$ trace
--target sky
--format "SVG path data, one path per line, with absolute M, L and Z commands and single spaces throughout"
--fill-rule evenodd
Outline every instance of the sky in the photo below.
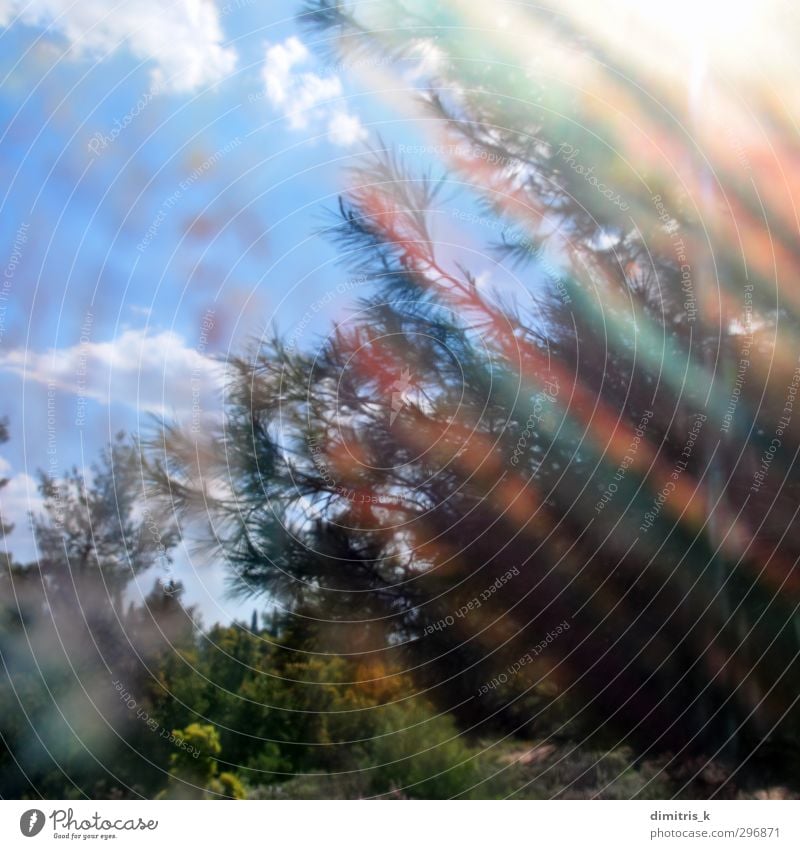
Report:
M 0 494 L 2 514 L 17 525 L 5 544 L 20 562 L 36 558 L 26 515 L 39 504 L 35 480 L 37 468 L 57 477 L 73 465 L 86 470 L 108 438 L 118 430 L 147 437 L 158 415 L 186 422 L 200 408 L 206 416 L 219 409 L 223 377 L 218 358 L 239 352 L 274 326 L 289 336 L 313 338 L 358 292 L 332 245 L 318 235 L 324 208 L 334 208 L 346 166 L 380 139 L 412 137 L 404 116 L 363 84 L 375 69 L 337 61 L 321 38 L 298 23 L 296 2 L 184 0 L 167 4 L 152 0 L 0 0 L 0 166 L 2 170 L 0 232 L 0 414 L 10 417 L 11 440 L 3 448 L 1 473 L 11 481 Z M 253 603 L 238 604 L 224 596 L 224 571 L 197 554 L 188 543 L 176 558 L 175 573 L 208 622 L 249 614 Z M 313 309 L 330 291 L 323 309 Z
M 319 233 L 347 182 L 347 169 L 372 149 L 405 150 L 415 173 L 443 167 L 434 156 L 414 156 L 442 142 L 433 118 L 413 106 L 413 95 L 437 62 L 436 44 L 421 41 L 417 57 L 391 69 L 382 56 L 342 59 L 330 35 L 309 29 L 298 20 L 300 0 L 0 0 L 0 416 L 8 416 L 11 438 L 0 450 L 1 514 L 17 526 L 4 542 L 20 563 L 36 556 L 27 516 L 38 509 L 37 469 L 57 478 L 73 466 L 86 470 L 115 432 L 152 437 L 158 417 L 198 426 L 221 412 L 225 358 L 249 350 L 275 328 L 296 345 L 312 347 L 363 291 L 332 243 Z M 631 59 L 661 66 L 667 54 L 682 67 L 690 94 L 699 40 L 725 71 L 749 71 L 733 35 L 755 24 L 716 0 L 699 21 L 695 40 L 686 42 L 671 8 L 640 10 L 648 32 L 682 48 L 674 53 L 654 51 L 648 39 L 634 40 L 595 4 L 576 0 L 566 4 L 589 31 L 603 36 L 612 51 L 643 50 Z M 524 284 L 474 246 L 501 233 L 475 214 L 479 209 L 466 193 L 431 223 L 438 251 L 463 246 L 478 284 L 529 296 Z M 175 573 L 208 622 L 249 615 L 254 603 L 235 604 L 224 592 L 225 569 L 197 554 L 188 538 L 176 558 Z M 470 59 L 498 49 L 531 68 L 540 60 L 560 62 L 568 78 L 583 72 L 558 57 L 530 56 L 530 30 L 510 23 L 514 4 L 463 6 L 493 37 L 470 49 Z M 726 133 L 718 132 L 728 112 L 709 117 L 708 134 L 720 146 L 731 134 L 742 152 L 749 120 L 732 110 Z M 776 49 L 759 52 L 778 70 L 794 56 Z M 640 9 L 632 0 L 618 0 L 619 8 Z M 783 97 L 795 97 L 791 75 Z M 141 583 L 146 592 L 156 576 L 148 574 Z M 759 31 L 774 32 L 766 15 Z M 638 155 L 636 134 L 625 142 Z M 446 22 L 449 4 L 438 9 Z
M 157 418 L 199 426 L 222 411 L 225 358 L 250 349 L 276 328 L 297 347 L 312 347 L 365 291 L 330 241 L 319 234 L 346 183 L 348 168 L 371 150 L 406 151 L 414 169 L 436 173 L 436 127 L 412 101 L 436 60 L 436 45 L 421 42 L 418 55 L 390 69 L 384 57 L 341 58 L 330 36 L 310 29 L 298 19 L 298 0 L 173 0 L 82 0 L 0 0 L 0 206 L 0 415 L 9 417 L 11 439 L 2 449 L 0 474 L 10 481 L 0 492 L 0 512 L 16 525 L 5 544 L 20 563 L 37 557 L 27 516 L 38 509 L 37 469 L 57 478 L 73 466 L 87 471 L 103 446 L 120 430 L 144 439 L 153 436 Z M 174 573 L 207 622 L 249 617 L 254 602 L 235 602 L 225 594 L 225 571 L 217 560 L 203 556 L 188 536 L 177 553 Z M 444 253 L 472 229 L 486 229 L 469 195 L 431 223 Z M 478 285 L 502 286 L 506 272 L 493 259 L 469 252 Z M 135 589 L 146 593 L 156 576 L 147 573 Z

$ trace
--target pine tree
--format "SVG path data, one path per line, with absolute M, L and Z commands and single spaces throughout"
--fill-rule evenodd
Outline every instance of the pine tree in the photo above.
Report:
M 227 531 L 220 544 L 242 592 L 266 592 L 291 614 L 294 638 L 325 651 L 378 653 L 413 670 L 416 683 L 466 722 L 595 734 L 656 750 L 716 752 L 734 737 L 742 744 L 731 756 L 753 753 L 769 733 L 797 740 L 799 714 L 778 695 L 782 679 L 797 670 L 795 535 L 793 453 L 800 445 L 796 426 L 782 428 L 787 487 L 776 474 L 753 496 L 747 492 L 786 398 L 787 378 L 746 383 L 729 435 L 720 439 L 741 343 L 709 306 L 708 292 L 687 291 L 683 267 L 706 263 L 691 202 L 656 168 L 641 181 L 619 171 L 619 157 L 581 119 L 585 106 L 564 81 L 530 71 L 526 59 L 555 38 L 591 59 L 604 58 L 598 46 L 545 9 L 526 10 L 524 56 L 434 20 L 414 6 L 389 1 L 351 12 L 341 4 L 314 3 L 305 19 L 335 32 L 342 49 L 409 63 L 425 48 L 437 58 L 418 98 L 445 143 L 458 151 L 440 180 L 379 149 L 363 157 L 326 228 L 348 268 L 373 284 L 352 321 L 342 323 L 313 351 L 290 349 L 279 337 L 234 362 L 229 420 L 214 438 L 225 459 L 199 471 L 170 430 L 170 467 L 154 465 L 152 476 L 188 510 L 199 503 L 201 480 L 218 471 L 233 494 L 212 504 Z M 768 374 L 773 329 L 797 339 L 796 318 L 776 311 L 757 287 L 752 301 L 754 374 Z M 469 267 L 475 242 L 525 280 L 515 295 L 488 288 Z M 728 282 L 724 297 L 741 299 L 746 272 L 732 251 L 714 255 Z M 436 223 L 446 216 L 471 224 L 463 252 L 437 243 Z M 533 654 L 507 685 L 476 698 L 484 685 Z M 470 191 L 455 206 L 445 190 L 447 173 Z M 617 178 L 618 194 L 599 191 L 597 174 Z M 633 82 L 619 96 L 638 97 Z

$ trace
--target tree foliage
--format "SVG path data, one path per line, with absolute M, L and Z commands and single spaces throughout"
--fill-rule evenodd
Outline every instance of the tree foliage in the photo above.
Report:
M 209 503 L 212 529 L 241 593 L 267 593 L 288 612 L 313 650 L 386 658 L 441 708 L 456 713 L 465 728 L 497 727 L 632 742 L 644 751 L 703 752 L 747 759 L 770 739 L 796 740 L 798 715 L 781 682 L 796 672 L 798 638 L 793 459 L 800 445 L 795 421 L 778 424 L 794 374 L 786 363 L 770 377 L 775 331 L 796 338 L 796 317 L 771 307 L 763 290 L 752 286 L 732 251 L 712 245 L 724 282 L 709 279 L 709 251 L 700 241 L 696 207 L 654 165 L 638 182 L 621 170 L 619 155 L 579 119 L 584 104 L 559 83 L 503 61 L 496 44 L 434 21 L 419 5 L 387 2 L 363 10 L 326 2 L 309 7 L 307 20 L 332 31 L 341 50 L 410 61 L 422 48 L 436 52 L 435 69 L 420 87 L 419 101 L 455 154 L 440 180 L 396 154 L 373 150 L 351 172 L 347 190 L 323 232 L 337 244 L 344 266 L 372 283 L 372 293 L 320 343 L 299 351 L 276 336 L 234 361 L 228 413 L 204 467 L 173 438 L 152 474 L 167 493 L 197 493 L 199 481 L 216 475 L 225 494 Z M 555 34 L 590 62 L 600 57 L 596 47 L 544 10 L 526 11 L 533 52 Z M 487 287 L 469 267 L 475 244 L 515 267 L 523 282 L 513 290 Z M 501 687 L 479 698 L 481 686 L 515 665 L 563 622 L 572 626 Z M 454 211 L 474 225 L 460 251 L 437 240 L 437 220 Z M 781 467 L 753 491 L 754 474 L 777 426 L 781 433 Z M 708 285 L 720 286 L 727 308 L 747 309 L 748 336 L 731 334 Z M 743 343 L 756 380 L 740 386 L 737 413 L 726 421 Z M 443 188 L 449 176 L 469 189 L 455 209 Z M 616 198 L 599 189 L 595 172 L 621 188 Z M 642 102 L 645 120 L 656 124 L 666 117 Z

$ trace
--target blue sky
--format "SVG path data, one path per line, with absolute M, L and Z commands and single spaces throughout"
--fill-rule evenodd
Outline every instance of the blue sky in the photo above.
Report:
M 18 524 L 7 545 L 21 560 L 34 555 L 24 516 L 37 503 L 32 477 L 38 467 L 52 472 L 89 463 L 113 431 L 146 431 L 151 413 L 165 412 L 186 418 L 190 376 L 203 374 L 204 408 L 214 406 L 213 356 L 237 350 L 275 321 L 287 333 L 302 320 L 310 304 L 348 275 L 336 262 L 335 249 L 315 234 L 322 205 L 332 205 L 342 184 L 340 167 L 365 147 L 368 120 L 380 120 L 381 108 L 316 51 L 312 36 L 296 24 L 294 3 L 177 2 L 168 15 L 155 0 L 32 3 L 0 2 L 3 207 L 0 222 L 0 256 L 6 293 L 0 365 L 3 414 L 10 416 L 12 439 L 4 448 L 4 473 L 12 481 L 2 494 L 3 511 Z M 183 554 L 175 569 L 209 621 L 240 610 L 222 597 L 222 571 Z M 57 440 L 48 442 L 47 390 L 51 390 Z M 321 332 L 331 314 L 316 313 L 302 333 Z
M 220 372 L 213 358 L 239 351 L 274 324 L 302 344 L 312 342 L 358 293 L 332 245 L 317 235 L 323 209 L 334 207 L 347 165 L 380 139 L 390 144 L 424 142 L 405 95 L 378 93 L 393 84 L 378 62 L 349 64 L 336 59 L 323 41 L 297 23 L 295 2 L 183 0 L 164 5 L 156 0 L 82 0 L 0 0 L 0 77 L 2 205 L 0 220 L 0 380 L 2 414 L 10 416 L 12 440 L 3 448 L 3 474 L 12 481 L 0 494 L 0 509 L 18 525 L 6 543 L 20 560 L 35 556 L 25 516 L 38 505 L 33 476 L 38 467 L 57 475 L 68 466 L 86 467 L 116 430 L 147 434 L 154 413 L 186 420 L 191 414 L 193 377 L 201 378 L 203 411 L 219 409 Z M 223 570 L 184 552 L 175 569 L 208 621 L 248 613 L 253 604 L 238 607 L 222 597 Z M 416 73 L 413 67 L 402 81 L 412 92 Z M 332 291 L 321 310 L 310 308 Z

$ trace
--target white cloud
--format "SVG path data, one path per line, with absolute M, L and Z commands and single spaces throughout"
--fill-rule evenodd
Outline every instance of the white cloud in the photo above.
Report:
M 153 75 L 155 85 L 178 91 L 189 91 L 218 81 L 234 70 L 237 58 L 235 50 L 223 46 L 223 35 L 216 6 L 212 0 L 123 0 L 115 4 L 106 0 L 0 0 L 0 26 L 8 26 L 17 20 L 28 25 L 43 27 L 65 38 L 72 53 L 78 56 L 88 55 L 99 57 L 124 45 L 138 59 L 155 63 Z
M 288 90 L 291 84 L 292 69 L 295 65 L 305 63 L 309 57 L 308 49 L 295 37 L 290 37 L 285 42 L 269 47 L 266 54 L 262 75 L 267 95 L 274 106 L 283 105 L 288 97 Z
M 367 132 L 358 117 L 344 112 L 337 112 L 330 119 L 328 125 L 328 135 L 332 142 L 338 145 L 347 147 L 365 139 L 367 136 Z
M 296 81 L 292 93 L 292 108 L 285 111 L 292 129 L 302 129 L 308 126 L 310 118 L 319 117 L 326 111 L 324 106 L 315 111 L 316 115 L 310 111 L 319 104 L 342 96 L 341 82 L 337 76 L 322 78 L 312 73 L 302 73 Z
M 220 403 L 218 396 L 224 381 L 224 369 L 217 361 L 191 346 L 178 334 L 166 331 L 151 335 L 140 329 L 123 331 L 115 340 L 108 342 L 91 342 L 41 353 L 14 348 L 0 357 L 0 370 L 15 373 L 26 379 L 49 385 L 83 398 L 92 399 L 103 404 L 118 403 L 125 404 L 141 411 L 183 418 L 200 413 L 204 415 L 212 414 Z
M 298 38 L 291 36 L 281 43 L 267 47 L 262 73 L 265 95 L 275 109 L 285 116 L 291 128 L 297 130 L 305 129 L 314 124 L 327 123 L 328 136 L 333 143 L 344 146 L 348 146 L 364 139 L 367 134 L 358 117 L 348 112 L 341 102 L 343 91 L 342 82 L 338 75 L 321 76 L 311 71 L 297 69 L 312 61 L 311 54 Z
M 40 513 L 43 507 L 43 500 L 38 490 L 38 482 L 28 474 L 20 473 L 9 476 L 8 484 L 0 490 L 0 515 L 3 521 L 14 525 L 14 529 L 0 544 L 0 552 L 10 551 L 14 556 L 17 562 L 27 562 L 35 559 L 35 550 L 29 520 L 29 512 Z M 9 471 L 6 461 L 4 475 Z

